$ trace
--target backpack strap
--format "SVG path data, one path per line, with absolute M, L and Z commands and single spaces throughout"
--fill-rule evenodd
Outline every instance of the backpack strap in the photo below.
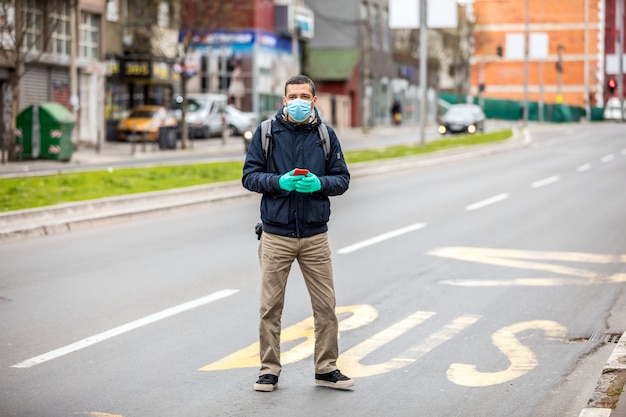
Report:
M 327 162 L 330 158 L 330 139 L 329 135 L 328 128 L 323 122 L 320 122 L 318 129 L 319 135 L 321 139 L 322 145 L 323 146 L 326 160 Z
M 270 143 L 272 139 L 272 122 L 275 118 L 264 120 L 261 124 L 261 136 L 263 152 L 266 159 L 268 159 Z

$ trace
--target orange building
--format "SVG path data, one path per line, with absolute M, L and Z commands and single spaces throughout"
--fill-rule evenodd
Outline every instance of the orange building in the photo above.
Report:
M 604 0 L 575 0 L 565 2 L 561 0 L 475 0 L 473 4 L 475 20 L 473 35 L 474 58 L 471 67 L 473 95 L 478 95 L 480 84 L 484 86 L 483 97 L 516 100 L 524 100 L 525 72 L 524 41 L 528 27 L 529 44 L 528 85 L 528 100 L 549 104 L 561 102 L 572 106 L 595 106 L 597 100 L 602 100 L 604 51 L 603 42 Z

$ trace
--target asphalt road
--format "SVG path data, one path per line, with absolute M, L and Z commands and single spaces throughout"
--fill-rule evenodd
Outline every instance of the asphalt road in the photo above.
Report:
M 253 226 L 258 216 L 258 199 L 239 200 L 101 228 L 0 244 L 0 415 L 25 417 L 110 416 L 303 416 L 335 414 L 349 416 L 577 416 L 587 401 L 611 348 L 594 335 L 622 333 L 626 327 L 626 215 L 626 142 L 620 125 L 585 125 L 535 132 L 532 145 L 521 150 L 445 165 L 359 177 L 344 196 L 334 198 L 330 237 L 334 252 L 336 285 L 341 326 L 341 370 L 356 379 L 354 391 L 340 392 L 314 386 L 309 301 L 297 267 L 292 271 L 284 314 L 283 373 L 275 393 L 258 393 L 251 389 L 257 374 L 256 338 L 259 278 Z

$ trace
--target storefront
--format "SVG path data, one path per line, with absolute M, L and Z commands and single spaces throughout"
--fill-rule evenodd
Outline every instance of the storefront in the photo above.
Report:
M 110 75 L 107 78 L 105 105 L 105 117 L 107 121 L 107 140 L 115 140 L 115 126 L 127 111 L 136 106 L 149 104 L 160 105 L 170 108 L 175 93 L 178 89 L 180 81 L 180 75 L 174 71 L 174 63 L 155 59 L 136 59 L 125 57 L 108 57 Z
M 238 31 L 236 32 L 215 32 L 204 35 L 193 47 L 186 61 L 186 67 L 198 69 L 198 76 L 191 78 L 187 86 L 189 92 L 210 92 L 228 94 L 230 103 L 244 111 L 253 111 L 261 115 L 272 113 L 281 105 L 284 92 L 284 84 L 288 77 L 298 72 L 290 38 L 262 31 Z

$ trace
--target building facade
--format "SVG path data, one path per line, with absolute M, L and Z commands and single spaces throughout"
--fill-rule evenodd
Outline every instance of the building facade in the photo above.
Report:
M 190 76 L 185 89 L 191 93 L 219 93 L 227 95 L 230 103 L 245 111 L 254 111 L 262 117 L 272 116 L 282 104 L 285 80 L 301 71 L 300 61 L 302 56 L 301 43 L 311 35 L 307 30 L 313 26 L 312 12 L 301 4 L 278 2 L 271 0 L 236 0 L 217 2 L 202 8 L 193 0 L 184 0 L 180 40 L 183 44 L 189 41 L 184 65 Z
M 391 124 L 390 108 L 395 98 L 402 103 L 405 120 L 418 120 L 419 116 L 415 112 L 418 97 L 416 85 L 419 79 L 416 62 L 409 60 L 400 64 L 395 60 L 393 31 L 389 27 L 389 6 L 387 0 L 343 0 L 341 8 L 336 7 L 336 2 L 332 0 L 305 0 L 306 5 L 315 13 L 315 35 L 308 45 L 307 67 L 310 71 L 310 75 L 316 82 L 320 91 L 347 98 L 351 104 L 351 126 L 369 127 L 380 124 Z
M 16 109 L 17 113 L 29 106 L 44 102 L 57 102 L 71 110 L 77 119 L 73 142 L 78 143 L 96 143 L 103 133 L 103 91 L 105 67 L 102 61 L 103 53 L 101 46 L 103 42 L 102 19 L 105 8 L 105 0 L 80 0 L 75 3 L 68 0 L 52 0 L 45 2 L 33 0 L 23 0 L 14 3 L 7 12 L 13 19 L 10 36 L 3 36 L 3 48 L 11 50 L 9 58 L 0 63 L 5 75 L 13 73 L 17 82 L 16 88 L 12 90 L 3 86 L 2 113 L 6 116 L 12 112 L 3 111 L 11 106 L 13 99 L 10 95 L 15 94 Z M 8 126 L 11 121 L 5 121 L 4 126 Z
M 178 45 L 181 8 L 178 0 L 108 0 L 104 22 L 105 32 L 105 45 L 104 57 L 106 61 L 107 74 L 103 100 L 105 117 L 107 121 L 107 139 L 115 141 L 115 127 L 124 113 L 134 106 L 148 104 L 162 105 L 169 109 L 180 83 L 180 72 L 177 66 L 180 54 Z
M 541 103 L 562 103 L 575 106 L 601 106 L 604 86 L 604 46 L 602 40 L 604 36 L 604 0 L 581 0 L 564 3 L 558 0 L 513 0 L 501 1 L 475 0 L 473 4 L 475 20 L 473 35 L 474 54 L 471 67 L 472 79 L 471 95 L 500 99 L 523 100 L 525 95 L 525 79 L 528 79 L 528 100 Z M 528 34 L 528 73 L 525 68 L 525 43 Z

